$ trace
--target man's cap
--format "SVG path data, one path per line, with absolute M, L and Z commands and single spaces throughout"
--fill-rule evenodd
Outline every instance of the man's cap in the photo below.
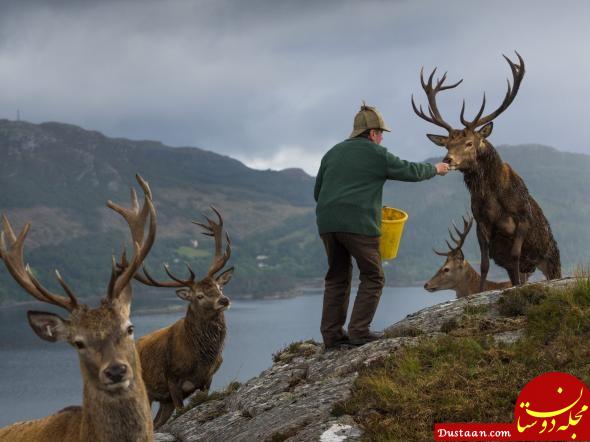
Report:
M 379 130 L 390 132 L 390 129 L 386 125 L 380 112 L 376 108 L 366 105 L 364 101 L 359 111 L 355 116 L 354 121 L 353 130 L 349 138 L 353 138 L 370 129 L 381 129 Z

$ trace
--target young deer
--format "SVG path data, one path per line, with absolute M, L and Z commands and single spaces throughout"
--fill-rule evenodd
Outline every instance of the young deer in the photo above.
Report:
M 106 296 L 102 299 L 100 307 L 92 309 L 80 302 L 56 270 L 57 279 L 68 297 L 52 293 L 42 286 L 28 265 L 23 262 L 23 245 L 30 226 L 26 224 L 17 238 L 7 218 L 2 216 L 3 230 L 0 237 L 0 256 L 12 276 L 27 292 L 40 301 L 60 307 L 69 312 L 69 318 L 65 319 L 54 313 L 31 311 L 27 314 L 30 325 L 38 336 L 49 342 L 66 341 L 77 350 L 84 387 L 82 407 L 69 407 L 57 413 L 41 419 L 13 424 L 0 430 L 0 441 L 15 442 L 21 441 L 58 442 L 81 441 L 106 442 L 145 442 L 153 440 L 153 427 L 147 393 L 143 380 L 139 357 L 133 341 L 133 327 L 130 321 L 131 288 L 130 281 L 153 245 L 156 229 L 156 216 L 148 183 L 136 177 L 145 194 L 143 208 L 139 208 L 136 194 L 132 189 L 132 209 L 126 209 L 109 201 L 108 206 L 123 216 L 129 225 L 134 243 L 134 255 L 125 272 L 119 272 L 114 264 Z M 147 237 L 144 232 L 148 216 L 150 220 Z
M 175 277 L 165 265 L 165 271 L 173 281 L 157 282 L 143 267 L 143 275 L 136 273 L 135 278 L 144 284 L 156 287 L 175 287 L 177 296 L 189 303 L 185 317 L 170 326 L 153 332 L 139 339 L 137 345 L 142 364 L 144 381 L 147 388 L 150 401 L 158 401 L 160 405 L 154 423 L 156 429 L 165 423 L 176 409 L 182 408 L 184 399 L 197 390 L 208 391 L 214 374 L 222 363 L 222 353 L 226 332 L 224 312 L 230 305 L 230 301 L 222 292 L 222 287 L 228 283 L 233 273 L 233 267 L 216 276 L 229 260 L 231 252 L 229 236 L 226 232 L 226 249 L 222 254 L 223 230 L 223 220 L 218 211 L 212 207 L 219 220 L 219 224 L 206 217 L 208 225 L 192 221 L 207 230 L 202 234 L 215 237 L 215 255 L 206 275 L 203 279 L 195 281 L 195 272 L 188 266 L 190 277 L 185 280 Z
M 453 223 L 453 227 L 458 236 L 458 239 L 454 237 L 452 232 L 449 228 L 449 233 L 450 237 L 455 244 L 453 248 L 447 240 L 446 242 L 449 248 L 449 252 L 442 252 L 434 251 L 437 255 L 446 257 L 445 263 L 429 281 L 425 283 L 424 287 L 427 291 L 432 292 L 443 290 L 455 290 L 457 298 L 462 298 L 480 292 L 481 278 L 465 258 L 462 249 L 465 240 L 473 224 L 473 218 L 470 216 L 468 220 L 463 217 L 463 233 Z M 505 288 L 513 286 L 510 281 L 497 283 L 489 281 L 485 281 L 484 286 L 484 291 Z
M 426 83 L 421 72 L 421 82 L 428 99 L 428 115 L 421 109 L 417 109 L 412 96 L 412 105 L 416 114 L 427 121 L 448 130 L 449 136 L 427 134 L 430 141 L 449 150 L 444 161 L 463 173 L 465 183 L 471 195 L 471 210 L 477 223 L 477 236 L 481 252 L 481 274 L 480 291 L 483 290 L 489 268 L 489 257 L 507 271 L 513 285 L 521 285 L 523 275 L 532 274 L 538 267 L 548 279 L 561 278 L 560 254 L 549 224 L 540 207 L 530 194 L 523 180 L 508 164 L 503 162 L 495 148 L 486 140 L 492 131 L 494 119 L 510 106 L 516 95 L 525 72 L 524 62 L 518 53 L 519 65 L 505 57 L 512 71 L 513 85 L 508 81 L 508 88 L 502 104 L 489 115 L 482 117 L 485 106 L 485 95 L 478 113 L 472 121 L 464 119 L 465 101 L 459 116 L 465 129 L 457 130 L 443 120 L 436 104 L 436 93 L 456 87 L 463 80 L 451 85 L 444 85 L 446 74 L 433 85 L 434 70 Z

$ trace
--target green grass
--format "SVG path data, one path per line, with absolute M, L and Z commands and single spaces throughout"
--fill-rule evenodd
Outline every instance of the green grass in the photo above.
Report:
M 211 254 L 210 252 L 196 248 L 185 246 L 183 246 L 176 249 L 176 253 L 187 258 L 202 258 L 210 256 Z
M 351 414 L 363 429 L 365 439 L 372 441 L 415 441 L 432 440 L 434 422 L 512 422 L 515 402 L 522 388 L 536 376 L 549 371 L 563 371 L 579 377 L 587 384 L 590 380 L 590 348 L 587 344 L 590 338 L 590 280 L 586 277 L 565 291 L 529 287 L 511 290 L 510 302 L 517 300 L 518 309 L 506 309 L 511 315 L 516 310 L 524 312 L 526 319 L 524 336 L 513 345 L 497 344 L 488 336 L 460 336 L 448 335 L 432 337 L 420 337 L 416 346 L 408 347 L 365 369 L 358 377 L 350 399 L 334 406 L 333 415 Z
M 535 285 L 529 285 L 519 288 L 509 290 L 505 292 L 499 300 L 498 307 L 500 314 L 511 317 L 512 316 L 521 316 L 526 314 L 531 306 L 537 305 L 546 297 L 549 292 L 550 291 L 546 288 L 537 284 Z
M 487 313 L 489 309 L 489 306 L 484 304 L 482 305 L 476 305 L 470 304 L 468 303 L 464 308 L 464 314 L 469 315 L 477 316 L 480 315 Z
M 307 356 L 315 354 L 320 344 L 312 339 L 313 340 L 300 341 L 289 344 L 282 349 L 272 354 L 272 358 L 273 362 L 281 362 L 288 363 L 298 356 Z

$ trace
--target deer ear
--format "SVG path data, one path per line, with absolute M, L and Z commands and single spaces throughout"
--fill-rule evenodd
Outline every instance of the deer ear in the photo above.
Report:
M 177 290 L 176 291 L 176 295 L 181 299 L 190 302 L 192 297 L 192 293 L 190 289 L 186 288 L 182 288 Z
M 489 123 L 483 126 L 478 132 L 478 134 L 484 138 L 486 138 L 492 133 L 493 127 L 493 122 L 489 122 Z
M 448 137 L 444 136 L 437 135 L 431 134 L 427 134 L 427 137 L 435 144 L 442 147 L 446 147 L 446 146 L 448 142 Z
M 234 267 L 232 267 L 222 273 L 216 278 L 216 282 L 221 286 L 223 286 L 227 284 L 231 279 L 234 271 Z
M 27 316 L 29 323 L 36 334 L 43 339 L 50 342 L 64 341 L 68 339 L 70 322 L 53 313 L 33 311 L 28 311 Z

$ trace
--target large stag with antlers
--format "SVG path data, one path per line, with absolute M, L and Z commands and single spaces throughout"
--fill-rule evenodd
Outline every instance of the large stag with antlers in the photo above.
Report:
M 441 91 L 454 88 L 463 81 L 445 86 L 446 74 L 433 85 L 434 69 L 426 83 L 421 70 L 421 82 L 428 99 L 428 115 L 412 101 L 413 108 L 417 116 L 448 131 L 448 136 L 427 134 L 430 140 L 448 151 L 444 160 L 453 168 L 463 173 L 465 183 L 471 195 L 471 210 L 477 222 L 477 236 L 481 252 L 481 276 L 480 291 L 483 290 L 489 268 L 489 257 L 506 270 L 514 286 L 523 283 L 522 274 L 532 274 L 538 267 L 548 280 L 561 277 L 560 254 L 549 224 L 540 207 L 530 194 L 523 180 L 508 163 L 503 162 L 496 150 L 487 139 L 492 131 L 494 119 L 510 106 L 518 91 L 525 72 L 524 61 L 517 52 L 519 63 L 514 63 L 505 56 L 513 75 L 513 83 L 508 82 L 507 92 L 501 105 L 490 114 L 483 116 L 486 101 L 484 93 L 483 103 L 472 122 L 465 119 L 465 101 L 459 116 L 464 129 L 455 129 L 442 118 L 436 102 L 436 95 Z
M 153 429 L 147 393 L 143 380 L 139 357 L 133 339 L 133 326 L 130 321 L 131 288 L 130 282 L 154 243 L 156 228 L 156 215 L 149 186 L 140 176 L 136 177 L 145 195 L 143 207 L 139 207 L 136 194 L 132 189 L 132 209 L 126 209 L 109 201 L 108 206 L 123 216 L 129 225 L 134 244 L 134 254 L 124 273 L 117 270 L 113 257 L 113 268 L 107 292 L 98 308 L 92 309 L 80 302 L 56 270 L 56 275 L 67 297 L 53 293 L 42 286 L 23 259 L 24 244 L 30 225 L 26 224 L 17 238 L 6 216 L 2 217 L 3 227 L 0 239 L 0 255 L 12 277 L 31 295 L 38 300 L 60 307 L 70 313 L 67 320 L 54 313 L 34 311 L 28 311 L 28 322 L 39 337 L 49 342 L 66 341 L 78 351 L 84 387 L 82 407 L 70 407 L 43 419 L 17 423 L 0 430 L 0 440 L 14 442 L 22 441 L 57 442 L 82 441 L 110 442 L 114 441 L 145 442 L 153 440 Z M 144 231 L 149 217 L 149 224 L 147 236 Z
M 202 233 L 215 239 L 215 255 L 206 275 L 203 279 L 197 280 L 194 271 L 188 265 L 189 279 L 175 277 L 165 265 L 164 269 L 172 281 L 156 281 L 143 267 L 143 274 L 137 273 L 135 278 L 144 284 L 156 287 L 177 287 L 176 295 L 189 303 L 185 317 L 172 325 L 151 333 L 139 339 L 137 346 L 141 359 L 144 380 L 147 387 L 150 401 L 158 401 L 160 405 L 154 423 L 155 429 L 164 424 L 170 417 L 175 409 L 182 408 L 184 399 L 197 390 L 208 391 L 214 374 L 222 363 L 222 353 L 226 332 L 224 312 L 230 305 L 229 299 L 222 292 L 222 288 L 230 281 L 234 268 L 230 268 L 217 275 L 229 260 L 231 252 L 229 236 L 226 232 L 226 248 L 223 252 L 223 221 L 219 212 L 212 207 L 218 218 L 218 224 L 206 216 L 207 224 L 192 221 L 206 230 Z
M 450 228 L 449 233 L 451 239 L 455 245 L 453 246 L 446 240 L 449 251 L 445 252 L 434 251 L 437 255 L 447 257 L 444 263 L 430 280 L 425 283 L 424 287 L 427 291 L 432 292 L 443 290 L 454 290 L 457 298 L 462 298 L 480 292 L 481 278 L 479 274 L 465 258 L 462 248 L 473 223 L 473 217 L 467 219 L 463 216 L 463 229 L 461 232 L 453 222 L 453 227 L 458 237 L 456 238 Z M 485 281 L 483 290 L 493 290 L 507 288 L 512 286 L 511 282 L 499 282 Z

